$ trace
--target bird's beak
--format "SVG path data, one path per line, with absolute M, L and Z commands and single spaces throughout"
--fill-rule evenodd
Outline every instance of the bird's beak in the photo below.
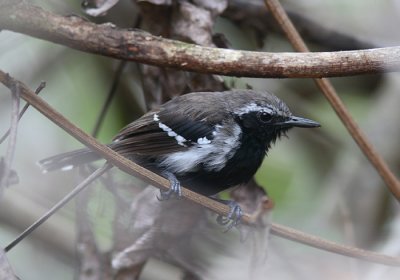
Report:
M 319 123 L 309 119 L 292 116 L 289 120 L 286 121 L 279 124 L 279 125 L 283 126 L 292 127 L 301 127 L 306 128 L 319 127 L 321 126 Z

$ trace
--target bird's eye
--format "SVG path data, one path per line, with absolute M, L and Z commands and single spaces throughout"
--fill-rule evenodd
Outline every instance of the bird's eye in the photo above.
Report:
M 270 122 L 272 119 L 272 115 L 269 113 L 265 112 L 261 112 L 258 114 L 258 118 L 261 119 L 259 120 L 265 123 Z

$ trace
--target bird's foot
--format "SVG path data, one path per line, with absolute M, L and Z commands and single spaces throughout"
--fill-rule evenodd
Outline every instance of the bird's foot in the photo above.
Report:
M 164 171 L 161 175 L 170 181 L 170 189 L 166 191 L 164 191 L 160 190 L 160 196 L 156 196 L 159 201 L 169 200 L 172 196 L 179 198 L 181 198 L 182 194 L 182 189 L 179 181 L 173 173 L 166 171 Z
M 230 210 L 227 216 L 219 215 L 218 216 L 216 220 L 218 224 L 223 226 L 227 226 L 226 230 L 223 232 L 226 232 L 240 224 L 243 214 L 242 210 L 240 206 L 237 202 L 231 200 L 227 200 L 215 199 L 216 200 L 228 206 L 229 206 Z

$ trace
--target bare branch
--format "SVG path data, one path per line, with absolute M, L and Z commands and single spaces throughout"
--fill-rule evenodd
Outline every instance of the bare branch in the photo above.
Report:
M 99 114 L 92 132 L 92 137 L 97 137 L 99 133 L 101 126 L 102 125 L 108 110 L 115 95 L 119 84 L 122 73 L 126 65 L 126 61 L 121 61 L 119 64 L 117 69 L 114 75 L 113 81 L 108 93 L 105 101 L 104 102 Z
M 370 143 L 367 139 L 365 135 L 354 120 L 342 101 L 340 99 L 333 86 L 328 79 L 323 78 L 314 80 L 323 93 L 351 135 L 362 151 L 377 171 L 391 192 L 398 201 L 400 201 L 400 182 L 392 172 L 384 160 Z M 292 23 L 278 0 L 265 0 L 265 4 L 280 25 L 288 39 L 295 49 L 300 52 L 309 52 L 308 48 Z
M 379 47 L 355 38 L 349 34 L 342 33 L 330 28 L 327 28 L 318 22 L 308 19 L 308 15 L 303 15 L 294 11 L 287 11 L 287 12 L 297 29 L 308 42 L 311 42 L 321 46 L 326 50 L 334 51 L 337 50 L 350 50 L 374 48 Z M 264 5 L 261 1 L 233 0 L 230 0 L 227 9 L 223 12 L 222 16 L 241 26 L 249 27 L 259 32 L 264 36 L 267 36 L 271 33 L 282 33 L 282 30 L 274 19 L 270 12 L 265 10 Z
M 24 1 L 4 0 L 0 4 L 0 29 L 4 29 L 25 34 L 83 51 L 111 57 L 164 67 L 178 68 L 182 70 L 233 76 L 260 77 L 277 77 L 281 78 L 296 77 L 305 77 L 314 78 L 377 73 L 400 70 L 400 47 L 379 48 L 366 50 L 335 52 L 303 53 L 273 53 L 231 50 L 205 47 L 157 37 L 143 31 L 120 29 L 110 24 L 97 25 L 78 17 L 63 17 L 29 4 Z
M 322 249 L 330 252 L 371 262 L 394 266 L 400 266 L 400 258 L 377 253 L 361 249 L 354 247 L 346 246 L 335 243 L 331 241 L 325 240 L 319 237 L 304 233 L 294 229 L 274 223 L 271 226 L 271 234 L 285 238 L 293 241 L 312 246 L 312 247 Z

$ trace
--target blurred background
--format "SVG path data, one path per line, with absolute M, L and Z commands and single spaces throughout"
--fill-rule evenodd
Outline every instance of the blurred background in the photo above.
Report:
M 399 206 L 345 129 L 311 79 L 251 79 L 192 74 L 170 69 L 161 69 L 129 62 L 123 65 L 117 60 L 81 52 L 16 33 L 0 31 L 0 69 L 35 89 L 43 80 L 48 85 L 39 95 L 80 128 L 92 132 L 103 104 L 117 76 L 119 83 L 98 135 L 101 142 L 106 143 L 125 125 L 137 118 L 150 108 L 172 97 L 192 91 L 250 87 L 272 92 L 287 103 L 293 113 L 320 122 L 323 127 L 313 130 L 293 130 L 273 147 L 256 176 L 256 180 L 267 192 L 275 207 L 268 215 L 269 221 L 282 224 L 341 243 L 395 255 L 400 254 L 400 225 Z M 224 234 L 204 210 L 179 203 L 178 216 L 164 217 L 155 199 L 155 190 L 117 170 L 100 183 L 95 183 L 83 196 L 67 205 L 7 255 L 17 275 L 24 279 L 109 279 L 110 271 L 130 269 L 125 279 L 132 275 L 140 279 L 277 279 L 399 279 L 400 269 L 367 263 L 327 253 L 269 235 L 268 228 L 246 229 L 244 242 L 236 229 Z M 62 15 L 79 15 L 97 23 L 111 22 L 119 27 L 144 29 L 153 34 L 209 46 L 229 47 L 233 49 L 284 52 L 292 50 L 261 1 L 232 0 L 227 2 L 200 1 L 120 1 L 105 13 L 95 17 L 94 2 L 86 1 L 82 9 L 80 1 L 31 1 L 46 10 Z M 0 201 L 0 242 L 3 247 L 59 200 L 81 180 L 87 171 L 58 172 L 43 174 L 35 163 L 40 159 L 83 146 L 31 107 L 20 122 L 13 169 L 18 173 L 19 183 L 6 189 Z M 400 39 L 396 27 L 400 25 L 400 1 L 343 1 L 290 0 L 282 2 L 312 51 L 337 51 L 399 45 Z M 400 177 L 400 74 L 393 73 L 331 79 L 339 94 L 358 123 L 398 177 Z M 0 134 L 6 131 L 10 125 L 11 101 L 9 91 L 1 86 L 0 105 Z M 84 254 L 92 250 L 99 264 L 104 264 L 98 277 L 86 267 L 93 268 Z M 132 249 L 133 256 L 120 255 L 125 249 L 138 244 L 139 237 L 152 239 L 151 246 Z M 161 237 L 151 231 L 152 225 L 183 230 Z M 6 141 L 0 148 L 0 155 L 4 156 L 7 145 Z M 115 268 L 109 268 L 111 259 Z

